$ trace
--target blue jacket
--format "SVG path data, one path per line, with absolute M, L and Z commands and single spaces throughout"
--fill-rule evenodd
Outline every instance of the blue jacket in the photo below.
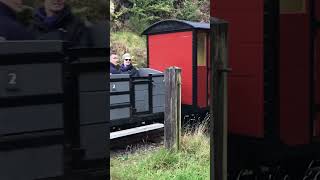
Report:
M 117 69 L 115 65 L 111 63 L 110 64 L 110 73 L 113 74 L 121 74 L 121 71 Z
M 60 40 L 69 41 L 72 45 L 77 46 L 91 46 L 91 38 L 89 34 L 89 29 L 85 25 L 85 23 L 71 12 L 71 9 L 67 4 L 64 9 L 55 16 L 47 17 L 45 12 L 44 7 L 38 8 L 35 13 L 31 27 L 35 34 L 37 39 Z
M 129 74 L 131 76 L 136 77 L 140 74 L 138 74 L 138 70 L 131 64 L 128 66 L 123 65 L 125 64 L 121 64 L 120 69 L 121 72 L 125 74 Z
M 17 19 L 16 14 L 11 8 L 4 4 L 0 2 L 0 37 L 1 39 L 10 40 L 30 40 L 34 39 L 34 37 L 32 33 L 27 31 L 26 27 L 19 23 Z

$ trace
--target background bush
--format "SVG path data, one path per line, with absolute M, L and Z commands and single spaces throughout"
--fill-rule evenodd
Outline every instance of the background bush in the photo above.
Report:
M 209 8 L 209 0 L 111 0 L 110 3 L 112 7 L 111 14 L 111 20 L 112 26 L 111 31 L 128 30 L 132 31 L 136 33 L 140 33 L 149 26 L 154 23 L 161 20 L 168 19 L 177 19 L 193 21 L 205 22 L 209 22 L 209 15 L 210 17 Z

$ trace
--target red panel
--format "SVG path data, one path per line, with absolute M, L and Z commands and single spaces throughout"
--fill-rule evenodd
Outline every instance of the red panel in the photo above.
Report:
M 316 73 L 317 73 L 315 78 L 316 82 L 316 90 L 315 88 L 316 102 L 318 104 L 320 104 L 320 28 L 317 33 L 317 35 L 315 39 L 316 39 L 315 42 L 315 55 L 316 61 L 315 59 L 316 65 Z
M 263 41 L 263 0 L 247 0 L 245 4 L 241 1 L 227 0 L 213 0 L 210 2 L 215 2 L 216 4 L 211 11 L 214 17 L 220 18 L 226 20 L 229 24 L 229 35 L 228 33 L 229 38 L 232 43 L 240 43 L 244 42 L 249 43 L 262 43 Z
M 207 107 L 207 74 L 207 67 L 205 66 L 198 66 L 198 83 L 197 81 L 198 87 L 197 91 L 198 101 L 198 106 L 201 108 Z
M 316 118 L 314 128 L 314 134 L 319 140 L 320 132 L 320 113 L 318 113 L 320 112 L 316 113 Z
M 310 124 L 310 120 L 309 111 L 310 107 L 309 102 L 309 60 L 309 24 L 308 22 L 309 18 L 307 14 L 282 14 L 280 18 L 280 35 L 281 39 L 280 46 L 280 122 L 280 135 L 283 142 L 290 145 L 305 144 L 309 142 Z
M 229 74 L 234 75 L 248 75 L 253 76 L 257 75 L 261 76 L 263 71 L 263 63 L 262 59 L 263 55 L 263 47 L 262 43 L 235 43 L 233 44 L 229 44 L 229 62 L 232 68 L 232 72 Z
M 211 73 L 210 71 L 211 67 L 210 63 L 211 59 L 210 61 L 211 54 L 210 49 L 211 47 L 210 38 L 208 38 L 207 48 L 208 52 L 207 50 L 207 55 L 208 59 L 207 57 L 208 74 L 208 96 L 207 103 L 209 107 L 210 105 L 210 97 L 211 95 L 210 96 L 211 81 L 211 77 L 210 73 Z
M 264 0 L 246 0 L 246 4 L 242 1 L 226 0 L 211 0 L 211 15 L 215 17 L 223 19 L 229 22 L 229 51 L 229 62 L 233 72 L 229 74 L 228 89 L 228 102 L 229 132 L 254 137 L 263 137 L 264 132 L 263 89 L 263 24 Z
M 244 77 L 236 76 L 229 76 L 229 82 L 233 82 L 228 84 L 228 91 L 229 95 L 228 97 L 230 100 L 228 105 L 229 115 L 228 113 L 229 121 L 229 128 L 233 134 L 234 133 L 244 135 L 248 135 L 256 137 L 263 137 L 264 131 L 264 124 L 262 120 L 263 118 L 263 92 L 261 84 L 261 79 L 255 77 L 249 76 L 242 76 Z M 253 88 L 256 91 L 252 91 Z
M 262 5 L 263 5 L 264 0 L 246 0 L 245 2 L 243 1 L 225 0 L 211 0 L 211 7 L 221 9 L 223 10 L 224 9 L 241 10 L 246 11 L 255 11 Z M 211 15 L 216 16 L 216 13 L 211 11 Z M 214 10 L 216 10 L 215 8 Z M 257 6 L 258 5 L 260 6 Z
M 318 29 L 317 32 L 316 40 L 315 45 L 316 71 L 316 79 L 315 90 L 316 100 L 316 104 L 320 104 L 320 29 Z M 314 126 L 315 126 L 315 130 L 314 134 L 318 139 L 320 136 L 320 114 L 318 111 L 317 115 Z M 317 21 L 320 21 L 320 0 L 316 1 L 316 11 L 315 9 L 316 17 Z
M 316 33 L 315 42 L 315 69 L 316 73 L 315 78 L 315 102 L 316 104 L 320 104 L 320 29 L 318 29 Z M 320 136 L 320 113 L 318 112 L 317 112 L 315 121 L 314 122 L 314 137 L 315 135 L 318 139 Z M 319 13 L 320 7 L 320 2 L 318 1 L 314 1 L 316 2 L 315 7 L 316 20 L 319 21 L 320 21 L 320 11 Z
M 316 16 L 318 21 L 320 21 L 320 1 L 319 0 L 315 0 L 316 5 L 315 3 L 316 9 L 315 10 Z
M 162 34 L 156 35 L 152 35 L 148 36 L 149 44 L 149 67 L 155 69 L 162 71 L 171 66 L 176 66 L 182 68 L 182 104 L 192 105 L 192 32 L 178 32 L 176 33 Z

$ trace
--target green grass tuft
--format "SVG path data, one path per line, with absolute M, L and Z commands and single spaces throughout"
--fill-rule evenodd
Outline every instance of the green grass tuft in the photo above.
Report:
M 181 139 L 181 150 L 177 152 L 173 151 L 169 151 L 162 147 L 147 151 L 145 150 L 137 151 L 132 154 L 127 154 L 111 158 L 111 179 L 114 180 L 205 180 L 210 179 L 210 141 L 208 135 L 206 134 L 207 128 L 207 124 L 205 122 L 192 129 L 186 130 Z

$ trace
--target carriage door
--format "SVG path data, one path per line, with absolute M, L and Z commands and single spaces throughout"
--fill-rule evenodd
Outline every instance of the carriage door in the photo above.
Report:
M 310 6 L 312 7 L 311 14 L 311 21 L 312 27 L 311 34 L 310 38 L 311 38 L 311 57 L 314 63 L 314 91 L 315 99 L 314 97 L 315 108 L 313 128 L 313 136 L 315 136 L 317 140 L 320 140 L 320 4 L 319 0 L 311 0 L 311 4 Z
M 198 97 L 197 102 L 198 107 L 202 108 L 206 108 L 208 104 L 208 93 L 207 89 L 208 89 L 207 83 L 208 81 L 207 76 L 208 78 L 207 65 L 208 58 L 206 53 L 210 50 L 207 49 L 207 43 L 208 35 L 209 35 L 207 31 L 198 31 L 197 36 L 197 79 L 197 99 Z
M 152 81 L 151 77 L 142 77 L 138 78 L 133 78 L 132 83 L 132 88 L 131 93 L 133 93 L 131 96 L 132 100 L 133 110 L 133 115 L 144 114 L 151 113 L 152 111 L 150 107 L 151 107 L 152 103 Z M 151 98 L 150 96 L 151 94 Z

